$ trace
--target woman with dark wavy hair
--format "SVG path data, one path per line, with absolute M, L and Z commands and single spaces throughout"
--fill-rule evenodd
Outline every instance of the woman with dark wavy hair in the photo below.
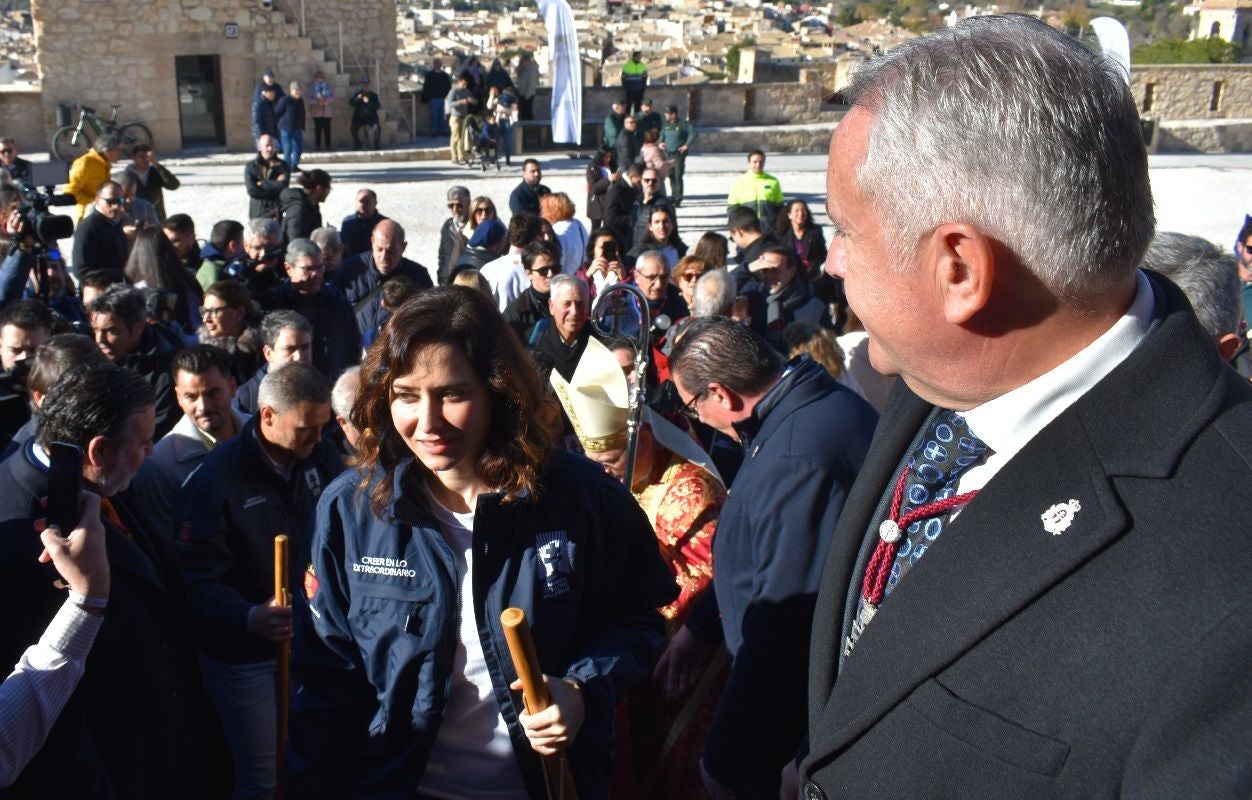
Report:
M 629 687 L 645 675 L 661 645 L 664 631 L 658 610 L 677 594 L 646 519 L 629 494 L 587 459 L 552 449 L 554 434 L 537 374 L 492 301 L 469 287 L 451 286 L 424 291 L 397 310 L 366 356 L 351 420 L 362 431 L 355 467 L 328 486 L 319 504 L 305 589 L 308 629 L 296 637 L 286 791 L 317 796 L 539 797 L 545 794 L 540 756 L 567 753 L 580 796 L 607 796 L 613 708 Z M 553 706 L 534 714 L 525 713 L 499 617 L 508 606 L 525 610 Z

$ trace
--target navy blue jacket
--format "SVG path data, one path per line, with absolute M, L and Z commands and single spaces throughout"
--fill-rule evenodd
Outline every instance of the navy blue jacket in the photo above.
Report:
M 361 362 L 361 335 L 353 309 L 341 290 L 326 282 L 316 295 L 303 295 L 297 292 L 287 279 L 275 290 L 262 300 L 265 310 L 286 309 L 296 311 L 309 321 L 312 327 L 312 350 L 313 366 L 333 381 L 346 369 Z
M 324 494 L 318 507 L 311 571 L 304 584 L 311 614 L 297 614 L 290 735 L 285 772 L 287 794 L 304 798 L 412 798 L 422 776 L 442 718 L 458 636 L 460 599 L 455 555 L 444 539 L 423 492 L 409 488 L 422 468 L 411 459 L 401 463 L 394 481 L 396 498 L 380 519 L 357 490 L 359 472 L 344 473 Z M 581 682 L 586 721 L 570 749 L 570 762 L 581 797 L 608 796 L 613 709 L 629 687 L 649 671 L 664 639 L 664 623 L 656 609 L 676 597 L 676 583 L 660 558 L 653 530 L 633 497 L 589 460 L 555 451 L 546 465 L 539 494 L 504 504 L 501 495 L 480 495 L 474 521 L 474 602 L 479 633 L 498 703 L 531 797 L 544 796 L 539 759 L 529 746 L 518 721 L 520 701 L 507 687 L 516 676 L 498 617 L 507 606 L 523 608 L 531 627 L 543 673 Z
M 867 453 L 878 416 L 859 395 L 837 383 L 820 365 L 805 355 L 789 364 L 779 382 L 759 401 L 750 417 L 735 426 L 746 456 L 721 512 L 714 544 L 714 587 L 733 667 L 703 756 L 712 777 L 750 796 L 777 796 L 777 779 L 782 766 L 797 755 L 806 722 L 805 684 L 811 625 L 824 557 L 844 502 Z
M 254 140 L 264 134 L 268 134 L 277 137 L 278 131 L 277 111 L 276 107 L 277 101 L 272 102 L 261 96 L 254 99 L 252 107 L 252 120 L 251 133 Z
M 515 215 L 524 212 L 530 213 L 538 216 L 540 212 L 540 197 L 550 193 L 550 189 L 541 183 L 533 186 L 522 180 L 511 193 L 509 203 L 511 214 Z
M 274 659 L 278 648 L 271 642 L 247 631 L 247 614 L 252 606 L 265 603 L 274 593 L 273 536 L 283 532 L 290 538 L 290 586 L 298 587 L 308 556 L 308 540 L 316 504 L 323 491 L 344 468 L 337 448 L 323 439 L 308 458 L 293 463 L 289 480 L 284 480 L 269 464 L 256 437 L 258 418 L 253 416 L 238 435 L 216 447 L 190 475 L 179 492 L 176 549 L 191 595 L 191 604 L 200 649 L 211 658 L 228 663 L 247 663 Z
M 354 213 L 347 216 L 342 220 L 340 228 L 341 241 L 345 248 L 344 260 L 345 262 L 351 257 L 371 250 L 371 237 L 374 227 L 387 217 L 375 211 L 374 215 L 368 218 L 362 219 Z
M 388 315 L 381 306 L 382 300 L 381 284 L 396 276 L 409 278 L 422 290 L 432 288 L 433 283 L 428 270 L 416 262 L 402 258 L 399 264 L 385 276 L 378 272 L 374 262 L 372 250 L 368 250 L 357 257 L 346 261 L 335 274 L 336 285 L 342 289 L 353 306 L 357 325 L 364 341 L 372 341 Z
M 0 791 L 0 796 L 25 798 L 63 795 L 110 800 L 209 796 L 209 733 L 192 639 L 185 587 L 168 540 L 149 533 L 146 512 L 132 513 L 125 492 L 111 499 L 125 527 L 125 533 L 101 514 L 112 581 L 105 618 L 87 658 L 85 673 L 51 729 L 45 745 L 12 786 Z M 37 563 L 43 546 L 31 522 L 47 514 L 39 500 L 48 494 L 48 473 L 34 458 L 29 444 L 0 465 L 0 600 L 10 611 L 0 629 L 0 663 L 11 665 L 37 640 L 67 596 L 52 584 L 59 577 L 51 564 Z
M 290 132 L 295 130 L 304 131 L 306 124 L 306 110 L 304 100 L 294 98 L 289 95 L 285 95 L 277 99 L 274 106 L 277 130 L 281 132 Z

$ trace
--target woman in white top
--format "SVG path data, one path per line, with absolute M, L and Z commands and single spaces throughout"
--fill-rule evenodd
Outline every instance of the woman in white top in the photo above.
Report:
M 573 276 L 583 267 L 589 234 L 582 222 L 575 218 L 575 207 L 569 196 L 562 191 L 545 195 L 540 198 L 541 216 L 551 224 L 562 249 L 561 273 Z

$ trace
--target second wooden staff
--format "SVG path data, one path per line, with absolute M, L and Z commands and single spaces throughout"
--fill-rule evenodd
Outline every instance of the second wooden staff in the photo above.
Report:
M 501 619 L 510 653 L 523 690 L 523 700 L 528 713 L 534 714 L 544 710 L 550 705 L 550 697 L 544 682 L 532 636 L 523 609 L 509 608 L 502 612 Z M 577 791 L 563 750 L 556 755 L 541 756 L 549 795 L 552 800 L 577 800 Z
M 277 767 L 279 776 L 281 776 L 288 726 L 288 694 L 291 646 L 289 639 L 280 643 L 277 660 L 276 677 L 277 723 Z M 279 534 L 274 537 L 274 601 L 276 605 L 285 606 L 291 604 L 288 585 L 288 537 L 284 534 Z

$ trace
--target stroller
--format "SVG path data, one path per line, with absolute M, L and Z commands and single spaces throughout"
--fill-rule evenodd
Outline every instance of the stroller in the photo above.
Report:
M 478 163 L 483 171 L 487 171 L 489 165 L 493 163 L 497 171 L 501 170 L 498 152 L 499 137 L 501 133 L 498 125 L 475 115 L 468 118 L 466 125 L 466 151 L 473 154 L 470 159 L 470 164 Z

